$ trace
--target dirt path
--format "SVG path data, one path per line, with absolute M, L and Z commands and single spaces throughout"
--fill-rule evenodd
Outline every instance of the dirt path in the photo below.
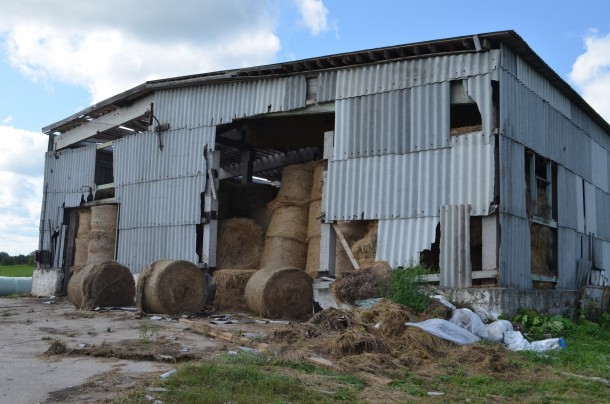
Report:
M 136 319 L 133 312 L 80 312 L 64 299 L 0 298 L 0 402 L 14 403 L 69 402 L 97 402 L 115 399 L 123 392 L 147 378 L 155 377 L 175 367 L 175 362 L 205 356 L 221 348 L 218 343 L 207 338 L 185 331 L 186 325 L 175 321 L 162 320 Z M 47 356 L 43 355 L 54 342 L 66 350 L 65 354 Z

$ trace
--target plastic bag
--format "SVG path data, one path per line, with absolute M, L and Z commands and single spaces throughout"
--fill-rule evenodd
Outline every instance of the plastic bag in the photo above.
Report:
M 455 310 L 456 308 L 445 296 L 438 294 L 436 295 L 431 296 L 431 297 L 437 300 L 443 305 L 446 307 L 447 307 L 452 310 Z
M 430 319 L 417 323 L 405 323 L 405 325 L 417 327 L 433 335 L 450 341 L 460 345 L 470 344 L 478 342 L 480 338 L 474 334 L 446 320 L 440 319 Z
M 498 320 L 486 325 L 487 331 L 488 331 L 489 341 L 499 343 L 504 343 L 504 335 L 506 332 L 513 331 L 513 327 L 511 322 L 507 320 Z
M 551 350 L 566 348 L 565 341 L 561 338 L 553 338 L 531 342 L 528 342 L 519 331 L 509 331 L 504 334 L 504 343 L 508 349 L 515 351 L 529 350 L 539 352 L 545 352 Z
M 483 339 L 488 340 L 489 336 L 488 331 L 485 325 L 477 314 L 466 308 L 456 309 L 453 313 L 452 317 L 449 321 L 454 324 L 460 327 L 465 329 Z

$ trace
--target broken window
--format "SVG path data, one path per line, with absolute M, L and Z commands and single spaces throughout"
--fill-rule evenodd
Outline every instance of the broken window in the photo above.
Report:
M 457 135 L 482 131 L 482 118 L 478 106 L 473 98 L 468 95 L 466 89 L 467 82 L 464 80 L 456 80 L 450 82 L 450 135 Z
M 557 171 L 556 164 L 530 150 L 526 150 L 525 155 L 526 212 L 530 223 L 531 249 L 531 277 L 535 289 L 554 289 L 557 278 L 557 225 L 556 221 L 557 213 L 556 205 L 557 195 L 556 185 Z

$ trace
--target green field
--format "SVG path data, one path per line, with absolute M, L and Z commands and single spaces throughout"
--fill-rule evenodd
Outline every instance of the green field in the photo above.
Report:
M 11 277 L 31 277 L 35 267 L 27 265 L 9 265 L 7 266 L 0 266 L 0 276 Z

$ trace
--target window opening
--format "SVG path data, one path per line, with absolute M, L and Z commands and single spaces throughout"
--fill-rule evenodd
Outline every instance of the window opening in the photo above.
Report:
M 466 91 L 466 83 L 463 79 L 450 82 L 450 135 L 458 135 L 475 132 L 482 131 L 482 118 L 478 106 L 473 98 L 468 95 Z

